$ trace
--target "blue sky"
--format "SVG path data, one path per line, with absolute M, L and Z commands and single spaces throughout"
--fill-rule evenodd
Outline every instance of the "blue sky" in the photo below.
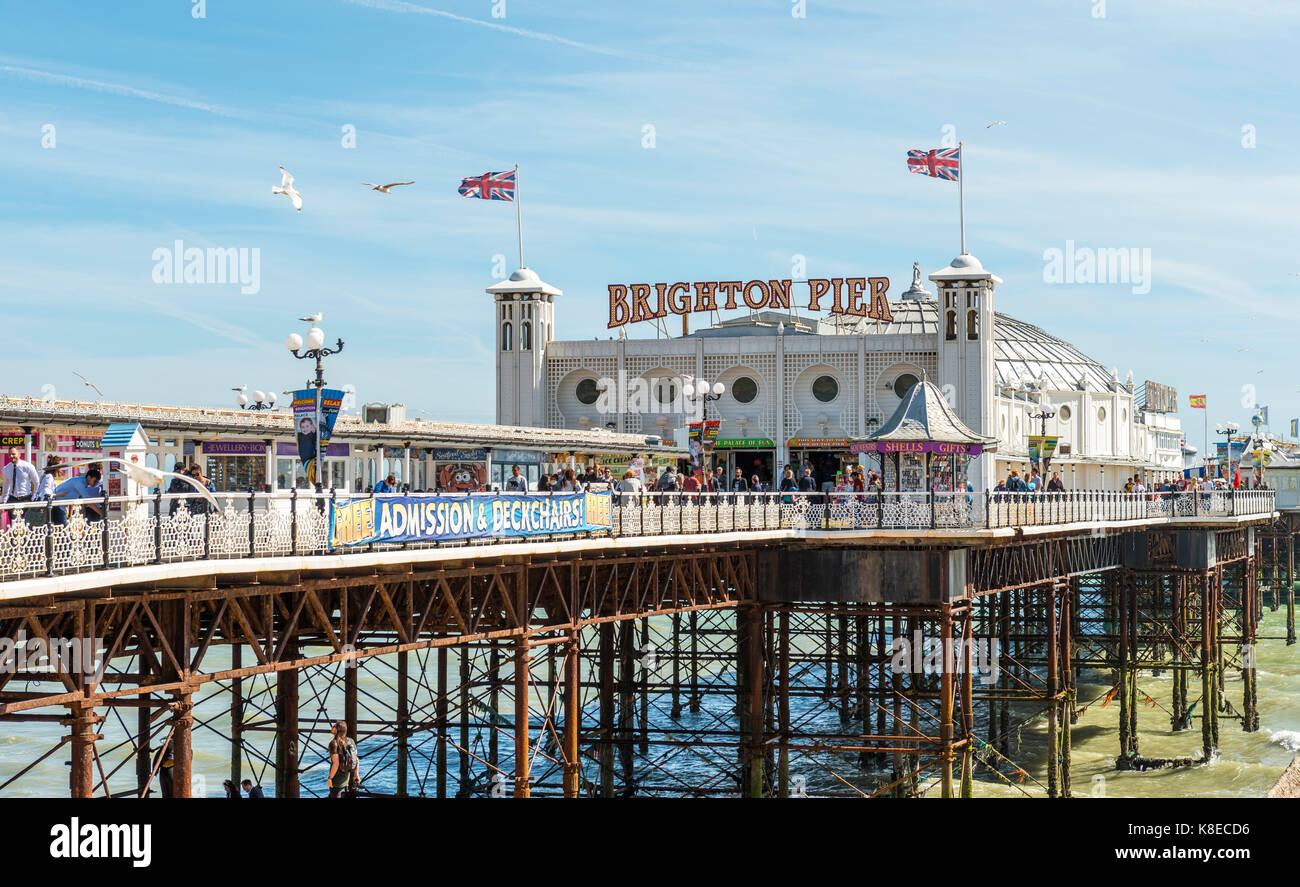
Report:
M 495 255 L 516 266 L 513 207 L 456 195 L 461 177 L 520 164 L 526 262 L 565 293 L 556 308 L 559 338 L 606 336 L 606 283 L 789 277 L 793 255 L 806 255 L 809 276 L 890 276 L 893 295 L 905 289 L 913 260 L 929 273 L 958 253 L 956 185 L 906 174 L 906 149 L 938 147 L 947 126 L 965 143 L 967 247 L 1003 279 L 996 307 L 1067 338 L 1108 367 L 1177 386 L 1192 442 L 1200 445 L 1201 415 L 1185 408 L 1187 393 L 1208 393 L 1211 421 L 1250 419 L 1242 388 L 1253 385 L 1279 431 L 1300 409 L 1300 381 L 1292 377 L 1300 294 L 1295 50 L 1300 3 L 1169 0 L 1096 0 L 883 3 L 807 0 L 803 19 L 789 0 L 584 4 L 530 0 L 486 0 L 207 1 L 200 20 L 190 0 L 134 4 L 45 3 L 1 3 L 0 70 L 0 297 L 7 330 L 0 393 L 93 397 L 74 373 L 88 376 L 110 399 L 228 405 L 232 385 L 285 390 L 307 377 L 280 344 L 302 313 L 325 311 L 325 332 L 348 343 L 327 365 L 330 382 L 355 385 L 359 400 L 405 401 L 412 415 L 491 422 L 494 379 L 490 296 Z M 259 248 L 261 292 L 242 295 L 238 284 L 155 284 L 153 252 L 180 239 L 186 246 Z M 1152 250 L 1153 286 L 1046 284 L 1043 251 L 1066 244 Z M 305 211 L 270 193 L 282 163 L 296 175 Z M 418 184 L 385 197 L 359 184 L 407 179 Z M 356 127 L 356 148 L 342 147 L 344 125 Z M 54 147 L 41 145 L 45 125 L 54 125 Z

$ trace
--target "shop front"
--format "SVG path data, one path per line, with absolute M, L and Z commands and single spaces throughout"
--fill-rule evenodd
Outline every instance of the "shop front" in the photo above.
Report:
M 789 464 L 794 470 L 796 478 L 801 477 L 805 468 L 811 468 L 819 490 L 828 491 L 833 488 L 837 474 L 855 461 L 850 453 L 850 440 L 846 438 L 791 438 L 788 442 Z
M 767 489 L 773 488 L 776 464 L 775 442 L 766 438 L 717 438 L 713 444 L 714 464 L 722 465 L 729 480 L 734 477 L 736 468 L 740 468 L 747 482 L 756 476 Z
M 217 492 L 245 492 L 251 489 L 259 492 L 265 489 L 267 482 L 267 445 L 263 442 L 243 440 L 205 440 L 200 442 L 200 455 L 205 473 Z
M 895 412 L 879 429 L 863 439 L 853 441 L 849 450 L 867 466 L 869 459 L 877 459 L 882 470 L 882 489 L 889 493 L 968 491 L 970 460 L 996 447 L 996 439 L 978 435 L 965 426 L 948 405 L 942 393 L 928 380 L 911 387 Z
M 433 448 L 432 453 L 434 468 L 434 474 L 439 492 L 472 492 L 484 490 L 488 487 L 488 456 L 486 448 Z
M 299 457 L 297 441 L 281 441 L 276 443 L 275 474 L 275 490 L 306 489 L 310 487 L 303 464 Z M 325 469 L 324 476 L 325 489 L 347 490 L 346 476 L 347 465 L 351 450 L 351 445 L 347 443 L 330 442 L 326 446 L 322 457 Z
M 492 453 L 490 485 L 501 491 L 507 479 L 512 476 L 512 466 L 519 465 L 521 475 L 527 480 L 529 490 L 536 490 L 541 473 L 545 454 L 539 451 L 494 449 Z

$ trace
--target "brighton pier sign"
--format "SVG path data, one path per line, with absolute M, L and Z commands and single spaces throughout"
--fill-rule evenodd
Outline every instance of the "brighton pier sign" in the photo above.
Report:
M 682 315 L 740 308 L 786 310 L 791 308 L 793 280 L 755 279 L 747 282 L 731 281 L 619 284 L 609 284 L 609 329 L 628 324 L 664 318 L 671 314 Z M 799 282 L 808 286 L 807 312 L 827 310 L 832 314 L 873 319 L 888 322 L 893 320 L 886 296 L 889 285 L 888 277 L 812 279 Z

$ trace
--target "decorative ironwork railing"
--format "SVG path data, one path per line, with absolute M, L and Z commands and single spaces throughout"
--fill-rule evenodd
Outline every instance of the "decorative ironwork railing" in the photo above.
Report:
M 782 530 L 825 531 L 919 530 L 964 531 L 1007 528 L 1221 519 L 1242 516 L 1267 516 L 1274 511 L 1274 492 L 1268 489 L 1209 492 L 1147 493 L 1076 491 L 1057 493 L 652 493 L 613 493 L 611 528 L 593 532 L 403 543 L 372 543 L 369 548 L 410 548 L 522 543 L 534 540 L 608 536 L 633 537 Z M 330 554 L 352 550 L 330 547 L 329 508 L 363 497 L 293 491 L 289 493 L 216 494 L 221 507 L 215 511 L 199 494 L 156 494 L 142 498 L 105 497 L 58 505 L 48 502 L 0 504 L 0 581 L 178 561 Z M 512 494 L 540 497 L 547 493 Z

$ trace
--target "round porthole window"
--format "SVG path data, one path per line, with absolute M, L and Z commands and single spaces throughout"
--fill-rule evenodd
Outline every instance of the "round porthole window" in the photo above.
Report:
M 1072 415 L 1072 411 L 1068 405 L 1062 405 L 1059 410 L 1059 416 L 1061 421 L 1069 421 Z
M 576 395 L 579 402 L 585 405 L 590 405 L 595 403 L 599 396 L 599 392 L 597 381 L 591 378 L 584 378 L 577 383 L 576 390 Z
M 904 398 L 907 394 L 919 381 L 915 375 L 908 373 L 904 373 L 897 378 L 893 385 L 893 391 L 900 399 Z
M 673 403 L 676 397 L 677 388 L 673 381 L 668 378 L 660 378 L 655 384 L 654 389 L 655 399 L 662 404 L 669 404 Z
M 750 403 L 757 397 L 757 384 L 751 377 L 743 376 L 738 378 L 732 383 L 731 388 L 732 394 L 736 401 L 743 403 Z
M 838 395 L 838 384 L 834 378 L 828 375 L 819 376 L 813 383 L 812 388 L 812 393 L 817 400 L 824 403 L 828 403 L 836 399 Z
M 1104 422 L 1106 418 L 1107 413 L 1105 407 L 1099 407 L 1097 413 L 1097 418 L 1099 422 Z

